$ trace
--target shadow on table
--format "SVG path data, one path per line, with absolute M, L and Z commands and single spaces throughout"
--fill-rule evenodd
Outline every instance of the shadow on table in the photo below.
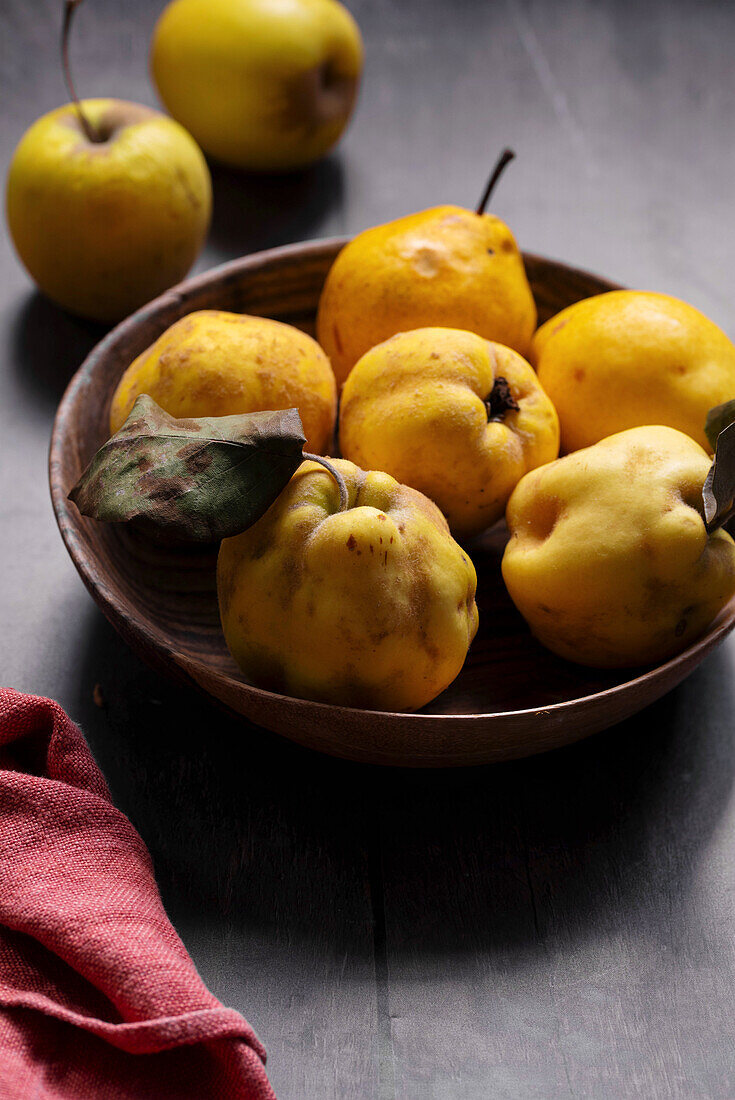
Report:
M 291 940 L 324 938 L 326 921 L 344 938 L 348 949 L 361 950 L 357 925 L 374 922 L 378 936 L 386 936 L 392 953 L 439 956 L 540 944 L 552 925 L 574 939 L 601 919 L 614 926 L 634 910 L 644 920 L 648 895 L 671 900 L 674 913 L 684 905 L 691 873 L 730 796 L 735 762 L 729 717 L 734 706 L 726 651 L 720 649 L 684 685 L 634 719 L 578 745 L 529 760 L 483 768 L 440 771 L 407 771 L 361 766 L 319 756 L 217 711 L 195 692 L 170 684 L 143 666 L 95 610 L 80 675 L 81 695 L 75 712 L 110 783 L 116 802 L 130 815 L 151 848 L 167 905 L 195 913 L 227 914 L 242 929 L 274 926 Z M 710 691 L 719 704 L 706 705 L 700 718 L 697 705 Z M 105 704 L 95 707 L 91 692 L 98 681 Z
M 51 411 L 55 410 L 69 381 L 89 352 L 108 330 L 107 326 L 74 316 L 52 302 L 38 291 L 31 291 L 19 310 L 13 327 L 12 340 L 12 359 L 19 384 L 25 396 Z
M 365 773 L 354 766 L 317 755 L 221 711 L 193 689 L 182 688 L 148 669 L 125 645 L 96 610 L 92 609 L 80 640 L 79 698 L 71 713 L 81 725 L 110 785 L 115 803 L 129 815 L 152 851 L 164 900 L 175 922 L 178 914 L 198 915 L 203 925 L 224 916 L 248 928 L 278 926 L 288 936 L 323 936 L 324 907 L 337 907 L 352 920 L 358 906 L 370 931 L 367 873 L 368 842 L 373 833 L 372 800 L 366 803 Z
M 249 174 L 214 164 L 210 165 L 213 188 L 213 213 L 208 244 L 208 254 L 214 253 L 211 262 L 219 262 L 252 252 L 318 236 L 325 220 L 341 212 L 343 207 L 344 171 L 341 158 L 333 155 L 299 172 L 280 174 Z
M 388 942 L 393 954 L 451 956 L 491 950 L 506 961 L 546 942 L 572 942 L 622 927 L 675 927 L 687 909 L 692 880 L 700 868 L 699 851 L 704 851 L 732 794 L 735 759 L 731 730 L 733 691 L 727 655 L 721 648 L 680 687 L 632 719 L 575 746 L 515 763 L 452 774 L 394 774 L 386 777 L 381 790 L 381 840 Z M 709 692 L 713 701 L 700 705 Z

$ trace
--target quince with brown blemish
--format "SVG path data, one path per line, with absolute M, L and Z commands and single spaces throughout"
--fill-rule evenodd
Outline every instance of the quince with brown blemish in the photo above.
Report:
M 111 435 L 121 428 L 140 393 L 149 394 L 167 413 L 177 418 L 218 416 L 298 407 L 310 451 L 320 454 L 330 450 L 336 415 L 336 387 L 333 372 L 325 353 L 311 337 L 292 326 L 270 319 L 214 310 L 193 311 L 166 330 L 158 340 L 136 358 L 124 374 L 113 396 L 110 417 Z
M 346 460 L 332 460 L 346 493 L 341 507 L 339 487 L 332 474 L 314 462 L 305 461 L 267 513 L 245 533 L 223 541 L 219 554 L 217 576 L 221 621 L 229 650 L 246 676 L 257 686 L 298 697 L 347 706 L 400 711 L 420 708 L 441 692 L 458 675 L 478 626 L 475 570 L 469 557 L 451 536 L 444 517 L 430 500 L 382 472 L 365 472 Z

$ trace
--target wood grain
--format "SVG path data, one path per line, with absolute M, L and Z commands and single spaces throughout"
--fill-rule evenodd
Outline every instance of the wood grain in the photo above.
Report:
M 479 631 L 463 669 L 451 686 L 418 714 L 399 714 L 334 707 L 259 690 L 246 682 L 226 649 L 220 627 L 215 588 L 215 550 L 166 548 L 123 529 L 82 518 L 66 496 L 107 434 L 109 404 L 118 379 L 130 362 L 178 318 L 195 309 L 214 308 L 272 316 L 312 332 L 319 291 L 341 241 L 278 248 L 221 266 L 168 292 L 119 326 L 95 348 L 72 381 L 58 411 L 51 444 L 50 474 L 53 503 L 64 541 L 89 590 L 125 639 L 154 667 L 192 682 L 223 704 L 260 725 L 320 751 L 364 762 L 410 766 L 440 766 L 477 764 L 529 755 L 567 744 L 619 722 L 655 700 L 684 678 L 735 624 L 735 601 L 704 636 L 679 656 L 652 670 L 605 672 L 565 663 L 536 643 L 508 597 L 500 575 L 500 560 L 507 535 L 501 525 L 468 546 L 478 571 Z M 542 322 L 574 301 L 615 286 L 601 278 L 530 254 L 525 260 Z
M 1 242 L 0 381 L 0 593 L 3 682 L 57 699 L 80 723 L 121 809 L 132 819 L 151 851 L 166 907 L 204 979 L 221 999 L 246 1014 L 268 1048 L 268 1070 L 279 1100 L 728 1100 L 735 1096 L 732 1010 L 735 997 L 735 637 L 731 637 L 687 681 L 639 716 L 569 749 L 487 769 L 382 770 L 318 755 L 213 708 L 206 697 L 146 667 L 89 599 L 60 540 L 49 502 L 45 471 L 50 425 L 65 384 L 104 332 L 57 309 L 35 292 L 6 240 Z M 731 283 L 735 6 L 718 0 L 657 3 L 448 0 L 346 0 L 364 34 L 367 68 L 356 116 L 337 153 L 308 173 L 285 177 L 248 177 L 213 166 L 215 219 L 199 269 L 254 251 L 313 237 L 349 233 L 444 201 L 472 207 L 502 143 L 512 143 L 518 154 L 492 206 L 525 247 L 689 300 L 735 336 Z M 157 105 L 147 65 L 151 32 L 166 0 L 96 0 L 81 11 L 72 52 L 80 95 L 109 94 Z M 58 4 L 7 0 L 0 7 L 0 76 L 4 91 L 0 144 L 6 165 L 24 129 L 63 98 L 57 59 Z

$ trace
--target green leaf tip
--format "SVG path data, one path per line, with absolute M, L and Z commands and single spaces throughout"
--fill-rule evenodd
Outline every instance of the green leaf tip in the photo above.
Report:
M 722 429 L 717 437 L 715 456 L 704 484 L 702 493 L 706 528 L 711 533 L 725 524 L 735 514 L 735 420 Z
M 240 533 L 257 521 L 276 499 L 302 461 L 305 436 L 297 408 L 214 417 L 176 419 L 165 412 L 147 395 L 140 395 L 122 428 L 103 445 L 69 495 L 81 513 L 105 522 L 129 522 L 180 541 L 213 542 Z
M 735 422 L 735 400 L 730 400 L 709 410 L 706 418 L 704 430 L 713 452 L 715 451 L 719 434 L 729 425 Z

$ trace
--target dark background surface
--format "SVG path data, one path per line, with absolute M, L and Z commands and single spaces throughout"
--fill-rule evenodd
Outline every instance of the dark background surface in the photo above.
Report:
M 0 680 L 57 699 L 81 723 L 114 793 L 151 848 L 165 904 L 206 982 L 223 1001 L 243 1010 L 268 1047 L 270 1076 L 280 1100 L 483 1100 L 487 1098 L 732 1098 L 735 1094 L 735 887 L 732 714 L 734 642 L 725 645 L 680 688 L 638 718 L 569 750 L 516 764 L 444 773 L 385 771 L 322 758 L 223 715 L 144 668 L 98 613 L 62 548 L 49 503 L 45 463 L 53 412 L 69 378 L 103 330 L 60 312 L 34 292 L 4 235 L 0 247 Z M 735 336 L 732 290 L 735 81 L 735 8 L 724 3 L 509 0 L 349 0 L 364 33 L 367 55 L 362 96 L 350 131 L 335 155 L 305 174 L 273 181 L 215 169 L 215 220 L 199 269 L 264 246 L 357 230 L 442 201 L 473 206 L 500 147 L 511 142 L 519 155 L 491 204 L 527 249 L 583 266 L 626 284 L 669 292 L 690 300 Z M 2 165 L 30 122 L 65 99 L 55 55 L 61 0 L 0 0 Z M 80 9 L 72 53 L 80 92 L 156 103 L 147 74 L 147 46 L 160 0 L 90 0 Z

